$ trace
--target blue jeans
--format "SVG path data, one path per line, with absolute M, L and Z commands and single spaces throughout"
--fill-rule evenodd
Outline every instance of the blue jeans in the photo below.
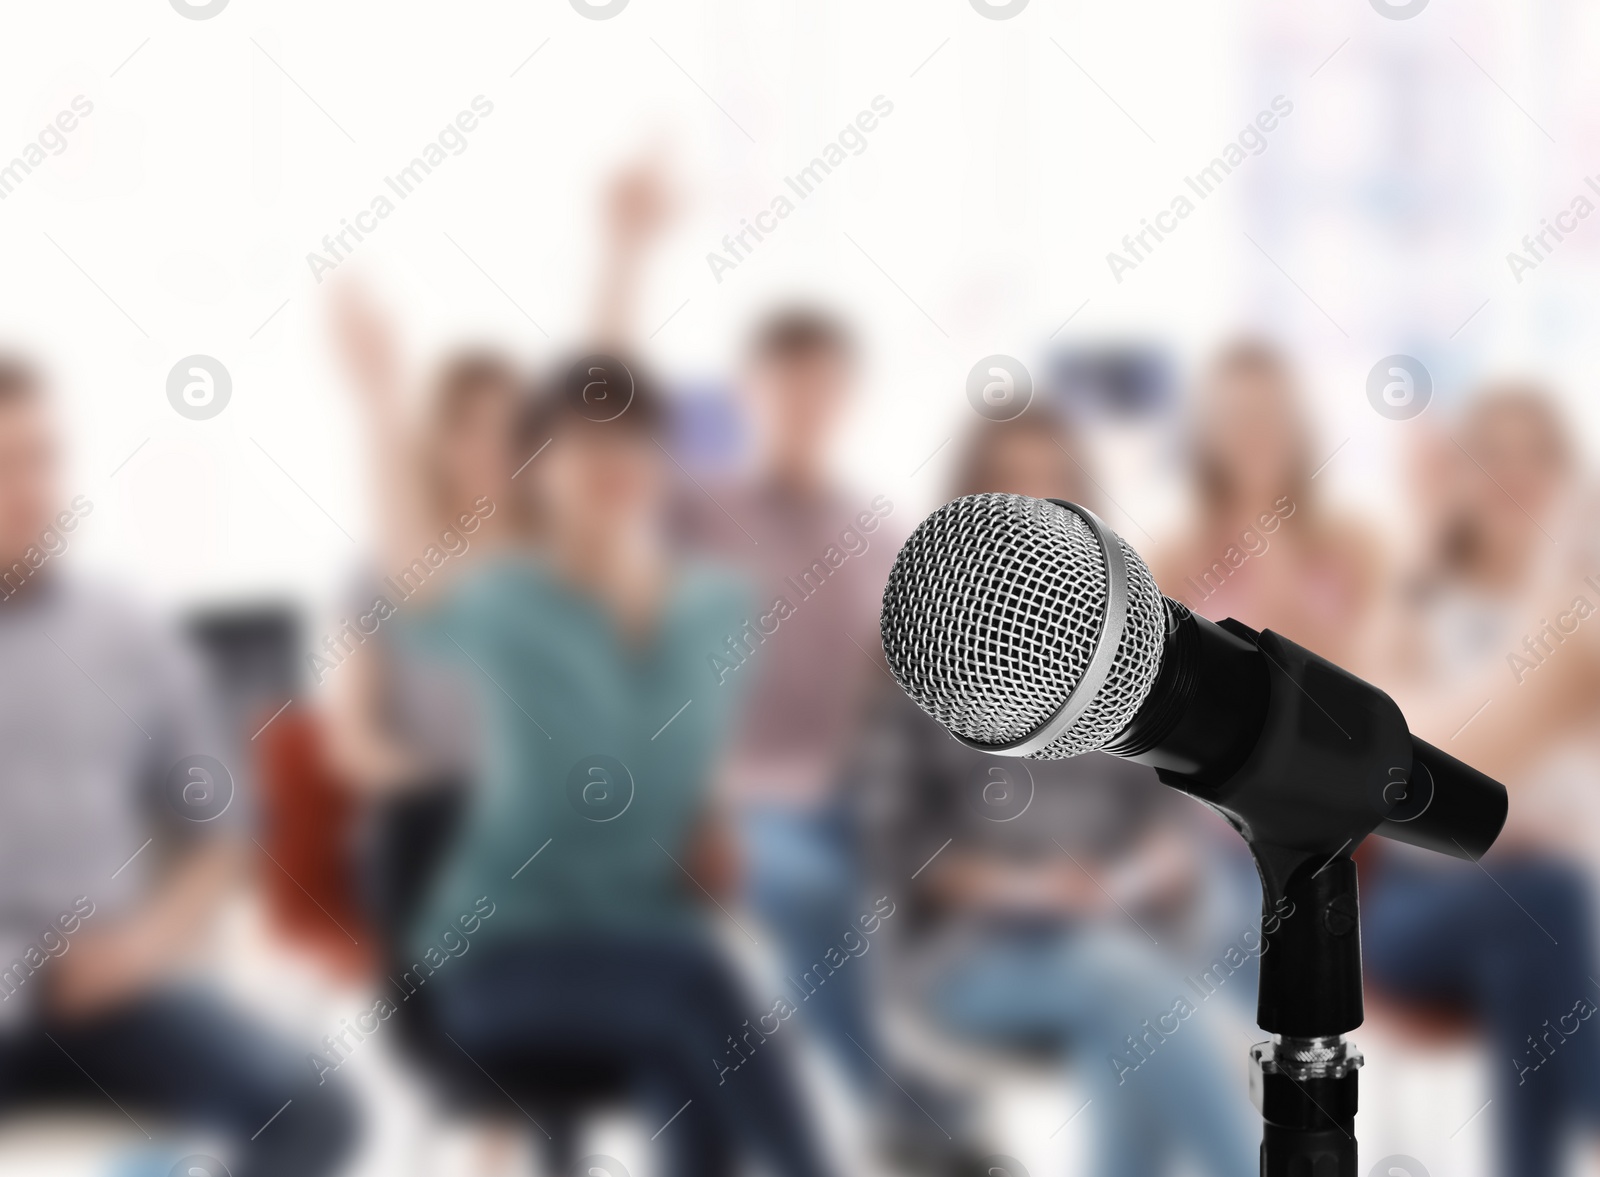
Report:
M 861 935 L 858 918 L 871 905 L 863 906 L 856 849 L 848 816 L 838 807 L 813 812 L 773 806 L 752 806 L 739 817 L 745 860 L 745 901 L 775 938 L 789 994 L 810 991 L 810 985 L 796 989 L 802 976 L 816 968 L 849 930 Z M 800 1016 L 842 1067 L 859 1092 L 878 1094 L 886 1082 L 874 1059 L 885 1062 L 868 1015 L 867 960 L 851 958 L 800 1004 Z
M 1586 1122 L 1592 1125 L 1600 1105 L 1600 1018 L 1579 1018 L 1571 1012 L 1580 1000 L 1599 1007 L 1587 881 L 1579 870 L 1556 863 L 1514 858 L 1478 866 L 1443 862 L 1423 868 L 1400 862 L 1386 863 L 1363 899 L 1363 943 L 1369 972 L 1386 990 L 1406 1000 L 1463 1002 L 1483 1022 L 1495 1084 L 1494 1113 L 1499 1117 L 1498 1172 L 1505 1177 L 1550 1177 L 1558 1172 L 1566 1130 Z M 1562 1017 L 1576 1030 L 1562 1034 Z M 1537 1038 L 1543 1057 L 1528 1041 Z
M 0 1108 L 66 1100 L 115 1112 L 111 1101 L 134 1112 L 149 1111 L 224 1135 L 236 1150 L 227 1162 L 235 1177 L 323 1177 L 334 1172 L 356 1144 L 356 1113 L 342 1086 L 331 1076 L 324 1085 L 302 1054 L 201 993 L 164 993 L 84 1021 L 44 1023 L 0 1036 Z
M 1254 1177 L 1258 1170 L 1252 1114 L 1243 1077 L 1227 1060 L 1228 1049 L 1242 1056 L 1244 1040 L 1218 1044 L 1206 1023 L 1208 1007 L 1171 967 L 1146 948 L 1106 932 L 1041 929 L 992 932 L 935 977 L 930 996 L 934 1015 L 958 1033 L 1000 1045 L 1049 1046 L 1075 1056 L 1092 1101 L 1082 1115 L 1094 1131 L 1096 1156 L 1090 1170 L 1101 1177 L 1155 1177 L 1183 1154 L 1211 1177 Z M 1198 1007 L 1133 1070 L 1112 1065 L 1111 1056 L 1139 1063 L 1126 1038 L 1142 1038 L 1180 995 Z
M 664 1171 L 674 1177 L 733 1177 L 745 1153 L 760 1157 L 777 1177 L 824 1177 L 828 1173 L 793 1078 L 782 1027 L 770 1036 L 761 1032 L 763 1008 L 749 1005 L 734 975 L 714 948 L 693 934 L 630 936 L 589 933 L 548 933 L 477 947 L 441 974 L 435 994 L 440 1025 L 503 1091 L 517 1092 L 526 1078 L 547 1085 L 573 1064 L 623 1075 L 636 1105 L 658 1131 Z

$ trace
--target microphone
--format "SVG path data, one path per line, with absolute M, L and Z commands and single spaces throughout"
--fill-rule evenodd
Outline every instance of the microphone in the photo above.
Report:
M 1371 833 L 1474 861 L 1495 841 L 1507 814 L 1505 787 L 1410 733 L 1388 695 L 1270 630 L 1259 633 L 1236 621 L 1211 622 L 1161 594 L 1141 556 L 1092 512 L 1070 502 L 981 493 L 949 502 L 920 523 L 896 558 L 884 592 L 880 631 L 890 671 L 910 698 L 968 747 L 998 755 L 1056 760 L 1098 750 L 1154 766 L 1160 779 L 1213 805 L 1251 842 L 1335 852 Z M 1275 779 L 1252 786 L 1268 770 Z
M 1252 1048 L 1250 1090 L 1264 1121 L 1262 1173 L 1356 1172 L 1354 1125 L 1361 1054 L 1343 1036 L 1364 1020 L 1355 848 L 1371 833 L 1475 861 L 1495 842 L 1508 812 L 1504 786 L 1410 733 L 1396 704 L 1381 690 L 1270 630 L 1258 632 L 1232 619 L 1215 624 L 1161 594 L 1141 557 L 1092 512 L 1071 502 L 982 493 L 946 503 L 918 526 L 897 556 L 886 584 L 879 626 L 891 673 L 908 696 L 968 747 L 998 755 L 1057 760 L 1099 750 L 1153 766 L 1160 780 L 1213 806 L 1247 841 L 1261 877 L 1264 914 L 1256 1022 L 1274 1038 Z

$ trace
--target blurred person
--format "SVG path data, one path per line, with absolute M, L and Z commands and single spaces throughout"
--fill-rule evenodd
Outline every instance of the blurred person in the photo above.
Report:
M 1150 566 L 1164 594 L 1214 622 L 1231 617 L 1257 629 L 1270 629 L 1338 664 L 1370 677 L 1373 635 L 1379 614 L 1384 567 L 1382 547 L 1364 521 L 1341 515 L 1325 503 L 1316 482 L 1320 450 L 1300 383 L 1287 356 L 1266 340 L 1244 337 L 1225 344 L 1200 376 L 1187 439 L 1189 517 L 1178 539 L 1158 550 Z M 1245 845 L 1228 837 L 1216 853 L 1231 865 L 1233 891 L 1240 909 L 1261 910 L 1260 878 Z M 1242 985 L 1236 995 L 1254 1002 Z
M 1547 1177 L 1561 1171 L 1566 1148 L 1580 1135 L 1594 1142 L 1600 1103 L 1600 1040 L 1583 1026 L 1599 1006 L 1589 878 L 1578 855 L 1576 795 L 1592 795 L 1599 767 L 1592 735 L 1600 705 L 1600 634 L 1589 621 L 1598 601 L 1588 543 L 1573 542 L 1568 514 L 1580 474 L 1568 427 L 1543 389 L 1515 383 L 1488 387 L 1469 404 L 1457 430 L 1422 449 L 1413 485 L 1424 524 L 1418 558 L 1403 580 L 1390 646 L 1395 656 L 1388 683 L 1415 732 L 1506 784 L 1511 795 L 1507 825 L 1482 866 L 1449 861 L 1394 843 L 1376 844 L 1363 876 L 1363 943 L 1368 974 L 1382 991 L 1401 999 L 1463 1007 L 1483 1025 L 1492 1077 L 1499 1172 L 1507 1177 Z
M 482 741 L 469 687 L 458 671 L 417 661 L 381 624 L 421 575 L 459 578 L 481 557 L 527 542 L 534 524 L 529 496 L 517 494 L 513 481 L 534 457 L 512 451 L 524 399 L 522 375 L 511 358 L 487 347 L 458 349 L 438 365 L 420 418 L 407 405 L 409 381 L 395 325 L 357 281 L 338 284 L 330 309 L 335 344 L 374 450 L 377 495 L 399 496 L 431 519 L 431 544 L 409 554 L 407 565 L 395 569 L 367 568 L 359 577 L 346 605 L 359 633 L 345 625 L 310 656 L 316 682 L 333 679 L 328 695 L 329 753 L 344 778 L 372 801 L 364 832 L 363 883 L 370 912 L 392 942 L 459 823 Z M 673 211 L 663 156 L 654 151 L 620 169 L 605 194 L 605 244 L 595 311 L 595 337 L 606 346 L 621 346 L 629 336 L 644 258 Z
M 208 992 L 175 978 L 238 878 L 245 804 L 215 765 L 232 759 L 210 717 L 200 671 L 176 637 L 152 624 L 117 591 L 68 575 L 57 559 L 67 536 L 94 507 L 84 495 L 64 504 L 58 494 L 59 442 L 40 377 L 15 358 L 0 357 L 0 560 L 5 588 L 0 607 L 0 652 L 15 672 L 0 711 L 0 872 L 0 1109 L 65 1100 L 96 1108 L 152 1111 L 190 1130 L 218 1133 L 230 1143 L 229 1168 L 240 1177 L 333 1174 L 355 1143 L 355 1114 L 342 1086 L 319 1084 L 301 1054 Z
M 346 282 L 337 289 L 333 305 L 336 343 L 374 445 L 378 494 L 412 497 L 429 516 L 428 543 L 395 570 L 374 568 L 363 574 L 348 603 L 353 615 L 365 615 L 381 603 L 398 608 L 411 576 L 411 565 L 430 546 L 446 557 L 429 575 L 459 576 L 476 561 L 517 542 L 526 520 L 513 495 L 516 466 L 510 443 L 522 399 L 521 378 L 512 361 L 488 350 L 461 351 L 444 360 L 433 380 L 423 421 L 413 423 L 405 405 L 405 378 L 394 328 L 360 287 Z M 398 649 L 380 623 L 357 643 L 313 654 L 314 675 L 319 683 L 331 678 L 331 750 L 338 766 L 352 782 L 371 793 L 448 791 L 462 787 L 470 777 L 475 740 L 466 684 L 436 667 L 419 668 Z
M 718 665 L 726 690 L 743 692 L 748 700 L 734 743 L 727 779 L 746 860 L 744 899 L 775 938 L 785 976 L 798 979 L 816 966 L 862 913 L 863 880 L 855 829 L 841 779 L 877 669 L 879 599 L 896 547 L 884 522 L 895 506 L 886 496 L 860 497 L 839 486 L 828 471 L 832 447 L 856 390 L 859 357 L 848 328 L 826 312 L 795 306 L 769 315 L 753 333 L 740 379 L 756 438 L 753 472 L 746 482 L 705 495 L 697 490 L 680 506 L 679 532 L 691 547 L 739 564 L 753 578 L 764 617 Z M 859 1093 L 893 1101 L 897 1115 L 906 1110 L 877 1061 L 885 1058 L 868 1014 L 865 968 L 842 970 L 806 1001 L 803 1015 Z
M 1150 567 L 1164 594 L 1214 622 L 1233 617 L 1256 629 L 1270 629 L 1359 674 L 1367 661 L 1381 596 L 1382 550 L 1371 530 L 1360 520 L 1341 516 L 1323 502 L 1315 479 L 1319 449 L 1301 387 L 1288 358 L 1271 343 L 1247 336 L 1225 344 L 1200 375 L 1186 440 L 1189 515 L 1178 539 L 1158 549 Z M 1260 879 L 1246 846 L 1229 836 L 1215 853 L 1231 866 L 1234 901 L 1239 910 L 1261 910 Z M 1254 1001 L 1240 986 L 1236 996 Z
M 1190 439 L 1193 517 L 1180 542 L 1159 554 L 1152 568 L 1164 592 L 1210 620 L 1233 616 L 1255 628 L 1269 628 L 1335 662 L 1359 670 L 1379 593 L 1380 550 L 1368 528 L 1327 510 L 1312 484 L 1320 456 L 1289 361 L 1268 344 L 1247 338 L 1225 348 L 1202 379 Z
M 861 769 L 885 868 L 903 902 L 891 925 L 896 969 L 943 1029 L 988 1044 L 1045 1052 L 1070 1064 L 1093 1099 L 1083 1117 L 1093 1132 L 1092 1172 L 1113 1177 L 1156 1177 L 1186 1158 L 1199 1173 L 1239 1177 L 1257 1170 L 1246 1089 L 1217 1040 L 1213 995 L 1185 976 L 1172 944 L 1194 937 L 1207 885 L 1206 842 L 1195 803 L 1165 787 L 1144 767 L 1099 753 L 1056 762 L 988 757 L 952 740 L 898 691 L 886 691 L 881 721 L 869 739 Z M 968 437 L 956 494 L 1005 493 L 1092 503 L 1094 496 L 1071 452 L 1066 427 L 1037 409 L 1011 421 L 983 423 Z M 1230 933 L 1237 955 L 1259 954 L 1261 925 L 1244 915 Z M 1254 990 L 1236 967 L 1212 970 L 1231 988 Z
M 631 353 L 636 347 L 638 299 L 646 261 L 676 217 L 680 203 L 670 176 L 670 154 L 665 145 L 657 142 L 619 169 L 609 181 L 603 199 L 603 244 L 595 296 L 593 338 L 601 348 Z
M 456 833 L 477 773 L 481 733 L 470 684 L 458 670 L 416 657 L 387 622 L 423 578 L 456 581 L 482 560 L 525 540 L 529 520 L 513 484 L 518 464 L 511 445 L 523 399 L 522 379 L 511 360 L 487 349 L 461 350 L 444 359 L 433 378 L 420 420 L 408 409 L 406 374 L 394 325 L 359 285 L 347 281 L 335 289 L 332 322 L 337 347 L 373 446 L 377 494 L 410 502 L 427 524 L 405 562 L 388 568 L 375 560 L 359 573 L 345 601 L 347 622 L 310 655 L 314 681 L 328 686 L 328 752 L 341 777 L 367 799 L 360 830 L 360 885 L 369 915 L 391 953 L 397 949 L 432 874 Z
M 421 420 L 415 420 L 406 403 L 409 381 L 395 325 L 357 282 L 348 280 L 336 287 L 331 316 L 336 346 L 373 446 L 379 496 L 402 496 L 431 518 L 430 546 L 446 556 L 438 571 L 457 578 L 484 556 L 527 542 L 533 523 L 529 496 L 517 494 L 514 480 L 532 457 L 512 449 L 523 404 L 523 377 L 512 359 L 489 348 L 460 349 L 444 359 L 431 382 Z M 478 737 L 465 683 L 435 664 L 420 672 L 380 627 L 339 662 L 331 702 L 331 752 L 348 779 L 371 795 L 410 793 L 419 798 L 414 812 L 423 822 L 445 816 L 453 794 L 471 780 Z M 595 338 L 604 347 L 625 347 L 631 335 L 643 262 L 675 208 L 660 151 L 647 153 L 618 171 L 606 191 L 604 246 L 595 306 Z M 348 602 L 361 615 L 407 590 L 405 569 L 424 553 L 420 547 L 400 569 L 370 569 Z M 445 798 L 444 806 L 429 803 L 429 796 Z
M 712 937 L 699 896 L 716 890 L 732 869 L 711 792 L 735 697 L 706 672 L 707 661 L 746 616 L 743 590 L 719 571 L 674 560 L 659 534 L 665 460 L 654 440 L 664 410 L 636 366 L 634 398 L 621 417 L 598 423 L 582 391 L 587 375 L 571 372 L 535 401 L 516 452 L 543 450 L 518 487 L 536 504 L 539 544 L 506 551 L 457 582 L 434 585 L 397 620 L 410 643 L 458 666 L 475 686 L 487 745 L 463 829 L 412 931 L 412 953 L 426 954 L 443 928 L 472 925 L 471 950 L 422 972 L 441 1028 L 497 1085 L 597 1070 L 620 1074 L 658 1137 L 670 1175 L 717 1177 L 752 1152 L 783 1177 L 814 1177 L 827 1171 L 788 1074 L 787 1045 L 746 999 Z M 413 498 L 384 498 L 386 549 L 395 560 L 427 541 L 428 517 Z

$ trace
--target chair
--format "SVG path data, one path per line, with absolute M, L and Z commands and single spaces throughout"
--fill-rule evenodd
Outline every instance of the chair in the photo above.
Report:
M 369 976 L 374 966 L 353 885 L 347 844 L 358 811 L 354 796 L 333 771 L 325 751 L 322 726 L 315 711 L 298 700 L 303 697 L 301 618 L 292 605 L 267 603 L 204 609 L 187 614 L 182 626 L 206 667 L 212 705 L 229 747 L 254 781 L 259 817 L 260 877 L 269 919 L 279 935 L 347 981 Z
M 622 1102 L 627 1094 L 627 1075 L 586 1057 L 563 1054 L 468 1057 L 437 1023 L 431 991 L 424 985 L 397 1003 L 399 1011 L 393 1020 L 401 1053 L 423 1073 L 446 1108 L 470 1116 L 505 1117 L 508 1099 L 543 1131 L 545 1154 L 553 1172 L 566 1173 L 576 1161 L 584 1119 L 602 1108 Z M 468 791 L 462 782 L 442 780 L 375 803 L 368 817 L 363 850 L 363 888 L 370 921 L 381 941 L 386 975 L 392 978 L 413 967 L 405 952 L 405 939 L 464 820 Z
M 262 860 L 259 865 L 262 888 L 273 927 L 284 940 L 324 963 L 334 975 L 348 981 L 370 976 L 377 963 L 351 868 L 349 846 L 358 817 L 358 803 L 328 763 L 320 718 L 308 708 L 294 702 L 269 722 L 270 711 L 257 720 L 268 723 L 255 742 Z
M 1474 1039 L 1479 1031 L 1478 1021 L 1465 1006 L 1442 1001 L 1419 1002 L 1386 992 L 1369 977 L 1364 984 L 1367 1021 L 1378 1023 L 1408 1045 L 1424 1048 L 1452 1048 Z M 1360 886 L 1369 890 L 1379 867 L 1380 850 L 1370 840 L 1356 850 L 1353 856 L 1358 868 Z

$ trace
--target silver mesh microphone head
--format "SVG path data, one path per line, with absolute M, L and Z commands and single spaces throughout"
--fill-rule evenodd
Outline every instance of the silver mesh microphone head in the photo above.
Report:
M 885 590 L 880 623 L 886 657 L 897 682 L 920 707 L 964 742 L 987 752 L 1057 760 L 1102 748 L 1126 727 L 1144 701 L 1160 667 L 1168 619 L 1164 600 L 1140 556 L 1088 510 L 1072 504 L 1005 494 L 980 494 L 957 499 L 938 509 L 919 525 L 895 559 Z

